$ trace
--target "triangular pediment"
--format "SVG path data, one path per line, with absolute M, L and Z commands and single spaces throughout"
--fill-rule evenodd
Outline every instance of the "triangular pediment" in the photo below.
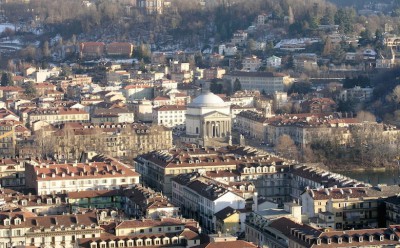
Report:
M 217 111 L 213 111 L 213 112 L 208 113 L 203 116 L 204 119 L 215 118 L 222 118 L 220 117 L 226 118 L 230 118 L 231 116 Z

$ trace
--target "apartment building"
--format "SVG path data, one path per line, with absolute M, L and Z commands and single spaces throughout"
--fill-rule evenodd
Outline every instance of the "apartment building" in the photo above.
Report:
M 104 232 L 98 223 L 96 213 L 92 211 L 84 213 L 80 213 L 72 215 L 42 216 L 36 216 L 32 213 L 28 212 L 24 212 L 19 209 L 8 209 L 0 213 L 0 246 L 5 247 L 27 246 L 42 247 L 49 247 L 53 248 L 60 247 L 71 248 L 75 247 L 76 239 L 87 237 L 98 237 Z
M 236 128 L 242 133 L 247 134 L 251 137 L 260 141 L 261 142 L 266 142 L 267 140 L 267 131 L 266 133 L 268 123 L 268 119 L 258 112 L 247 110 L 248 111 L 243 111 L 236 115 Z
M 0 86 L 0 99 L 4 101 L 9 100 L 18 100 L 23 93 L 24 91 L 24 89 L 18 86 Z
M 400 223 L 400 197 L 397 195 L 388 198 L 384 200 L 385 204 L 386 214 L 385 216 L 387 225 L 394 225 L 398 223 Z
M 17 188 L 24 187 L 25 185 L 25 166 L 23 161 L 18 159 L 12 158 L 2 158 L 4 159 L 0 159 L 0 183 L 1 187 L 12 188 Z
M 172 179 L 172 200 L 174 204 L 181 207 L 182 213 L 186 216 L 193 218 L 199 221 L 204 229 L 212 233 L 215 233 L 217 229 L 216 223 L 216 214 L 227 207 L 230 207 L 234 209 L 246 209 L 246 200 L 252 200 L 255 193 L 255 188 L 253 184 L 249 183 L 243 183 L 236 187 L 232 183 L 223 185 L 221 183 L 202 176 L 198 173 L 194 172 L 195 173 L 182 174 Z M 247 207 L 251 210 L 251 205 Z
M 363 247 L 370 248 L 397 247 L 399 243 L 398 239 L 399 235 L 398 227 L 394 226 L 391 226 L 387 228 L 374 228 L 357 230 L 335 231 L 327 229 L 318 229 L 309 225 L 300 224 L 286 217 L 283 217 L 269 222 L 259 223 L 264 227 L 257 229 L 262 231 L 262 235 L 257 243 L 261 246 L 264 245 L 264 246 L 280 248 L 296 248 L 337 247 Z
M 16 135 L 15 130 L 16 122 L 14 121 L 8 121 L 2 120 L 4 121 L 0 121 L 0 156 L 7 158 L 10 158 L 15 157 L 16 151 Z
M 171 128 L 179 129 L 183 129 L 185 125 L 186 117 L 186 106 L 172 105 L 165 105 L 163 106 L 157 107 L 153 109 L 153 123 Z
M 166 217 L 178 217 L 181 211 L 179 206 L 174 205 L 168 198 L 161 193 L 155 191 L 150 188 L 139 185 L 136 185 L 131 188 L 124 191 L 124 206 L 125 214 L 132 216 L 138 219 L 143 218 L 158 219 Z
M 201 148 L 171 149 L 167 151 L 154 151 L 138 156 L 135 160 L 135 165 L 136 171 L 142 175 L 142 182 L 156 190 L 162 192 L 168 196 L 172 196 L 172 184 L 171 179 L 177 175 L 184 173 L 188 173 L 197 171 L 202 172 L 222 170 L 236 170 L 237 158 L 233 155 L 238 152 L 251 156 L 256 154 L 255 151 L 249 151 L 242 147 L 223 147 L 221 148 Z
M 155 190 L 159 191 L 168 196 L 172 196 L 172 183 L 171 179 L 177 175 L 201 170 L 206 171 L 232 169 L 236 169 L 236 164 L 233 157 L 222 157 L 220 152 L 215 149 L 198 149 L 195 148 L 191 149 L 172 149 L 168 151 L 155 151 L 139 156 L 135 159 L 135 168 L 142 176 L 142 180 L 145 185 L 149 186 Z
M 308 145 L 315 141 L 327 139 L 334 137 L 343 144 L 349 143 L 351 139 L 350 127 L 361 124 L 359 120 L 355 118 L 339 118 L 329 114 L 325 114 L 297 114 L 278 116 L 268 119 L 268 124 L 266 130 L 267 143 L 276 144 L 279 139 L 282 135 L 288 135 L 295 143 L 301 147 Z
M 248 34 L 242 30 L 237 30 L 233 35 L 232 40 L 231 38 L 231 43 L 241 46 L 246 44 L 248 36 Z
M 128 166 L 116 160 L 109 159 L 103 162 L 53 164 L 30 161 L 26 161 L 26 186 L 34 189 L 38 195 L 56 193 L 63 193 L 77 191 L 111 189 L 117 189 L 121 187 L 139 183 L 139 174 Z
M 294 165 L 290 171 L 291 177 L 291 197 L 298 202 L 301 203 L 301 194 L 307 189 L 329 188 L 333 187 L 344 188 L 352 187 L 371 186 L 371 185 L 347 177 L 343 175 L 332 172 L 316 167 L 310 166 L 306 164 L 300 164 L 298 165 Z
M 247 90 L 257 90 L 261 92 L 265 92 L 267 94 L 272 94 L 277 91 L 284 91 L 285 85 L 287 85 L 293 80 L 287 75 L 279 73 L 265 72 L 254 72 L 238 71 L 234 71 L 225 75 L 224 78 L 230 82 L 233 87 L 235 81 L 238 80 L 241 84 L 242 89 Z
M 108 55 L 113 56 L 118 56 L 131 57 L 133 54 L 134 47 L 132 43 L 124 42 L 112 42 L 114 43 L 107 44 L 106 47 L 106 51 Z
M 301 196 L 303 209 L 301 210 L 309 217 L 311 222 L 319 226 L 333 228 L 338 230 L 354 228 L 378 227 L 385 213 L 380 214 L 379 207 L 383 204 L 383 200 L 389 197 L 396 195 L 400 189 L 399 185 L 387 186 L 380 185 L 375 187 L 363 187 L 341 188 L 307 189 Z
M 150 125 L 135 123 L 102 123 L 98 124 L 86 123 L 74 123 L 74 125 L 70 124 L 65 125 L 45 138 L 54 145 L 50 148 L 59 159 L 79 159 L 81 153 L 89 150 L 108 155 L 113 157 L 132 158 L 140 154 L 146 153 L 155 150 L 160 150 L 169 149 L 172 145 L 172 131 L 168 128 L 156 125 Z
M 152 122 L 153 119 L 152 114 L 153 109 L 152 102 L 153 101 L 147 100 L 139 100 L 137 101 L 128 102 L 127 104 L 128 106 L 128 109 L 132 109 L 134 113 L 135 119 L 136 122 L 140 122 L 138 121 L 145 122 Z
M 17 206 L 25 211 L 30 212 L 38 216 L 55 215 L 59 215 L 70 212 L 67 200 L 67 195 L 65 194 L 36 195 L 30 194 L 23 194 L 19 192 L 7 189 L 2 189 L 0 195 L 4 201 L 5 205 Z
M 78 240 L 77 247 L 90 248 L 102 248 L 125 247 L 152 247 L 156 248 L 161 247 L 168 247 L 187 248 L 196 246 L 200 244 L 200 230 L 197 222 L 192 220 L 173 218 L 164 218 L 157 220 L 146 219 L 138 220 L 131 220 L 123 221 L 115 227 L 115 235 L 111 234 L 104 234 L 99 237 L 89 238 L 82 238 Z
M 81 42 L 79 46 L 80 57 L 96 58 L 101 57 L 104 55 L 105 43 L 101 42 Z
M 206 80 L 218 79 L 222 79 L 223 76 L 226 72 L 226 70 L 219 67 L 211 67 L 213 68 L 204 69 L 203 75 L 203 79 Z
M 135 160 L 135 168 L 142 176 L 142 181 L 145 185 L 149 186 L 158 191 L 162 191 L 167 196 L 172 196 L 172 178 L 180 174 L 194 172 L 205 173 L 209 176 L 221 181 L 228 180 L 232 182 L 240 182 L 240 180 L 253 183 L 261 195 L 262 195 L 273 201 L 281 203 L 290 200 L 290 185 L 289 170 L 290 162 L 275 156 L 263 154 L 252 148 L 245 147 L 227 146 L 229 147 L 212 148 L 172 149 L 168 151 L 158 152 L 154 151 L 137 157 Z
M 238 91 L 236 92 L 228 98 L 228 99 L 232 106 L 233 105 L 237 105 L 243 107 L 255 107 L 255 98 L 260 96 L 260 92 L 258 91 L 250 91 L 244 90 L 242 91 Z
M 172 105 L 185 106 L 189 103 L 191 98 L 185 94 L 184 93 L 176 92 L 171 92 L 172 90 L 169 92 L 168 92 L 164 95 L 158 96 L 154 98 L 152 102 L 154 107 L 164 106 L 165 105 Z
M 26 122 L 31 126 L 33 122 L 40 121 L 44 121 L 48 123 L 53 124 L 72 122 L 89 122 L 90 118 L 89 113 L 81 109 L 65 108 L 46 108 L 44 109 L 36 108 L 30 110 L 27 114 L 27 118 Z
M 130 123 L 134 122 L 134 113 L 125 108 L 114 108 L 110 109 L 102 108 L 96 108 L 91 116 L 91 122 L 95 124 L 111 122 L 109 123 Z
M 269 236 L 271 236 L 279 240 L 285 239 L 281 233 L 273 232 L 268 224 L 274 223 L 274 221 L 284 218 L 292 221 L 297 224 L 297 223 L 301 223 L 301 206 L 297 204 L 288 202 L 289 203 L 285 203 L 284 208 L 273 208 L 262 209 L 256 210 L 248 214 L 245 219 L 245 230 L 244 228 L 245 235 L 245 239 L 252 242 L 260 247 L 279 247 L 281 248 L 286 247 L 283 241 L 281 244 L 270 241 Z
M 242 70 L 252 72 L 256 72 L 260 68 L 262 64 L 262 60 L 256 56 L 253 56 L 249 57 L 245 57 L 242 61 Z

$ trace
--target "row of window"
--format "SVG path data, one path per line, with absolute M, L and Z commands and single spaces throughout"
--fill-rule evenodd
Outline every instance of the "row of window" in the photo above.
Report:
M 126 178 L 120 178 L 119 180 L 117 179 L 105 179 L 97 180 L 99 179 L 91 180 L 92 179 L 84 180 L 75 180 L 69 181 L 68 185 L 92 185 L 105 184 L 109 184 L 114 185 L 118 183 L 127 183 L 128 181 L 131 183 L 136 183 L 136 179 L 134 178 L 130 178 L 130 180 Z M 62 188 L 66 187 L 68 182 L 64 181 L 52 181 L 51 184 L 52 187 L 59 186 L 61 185 Z M 39 183 L 38 187 L 45 188 L 47 187 L 47 182 L 42 182 L 44 183 Z

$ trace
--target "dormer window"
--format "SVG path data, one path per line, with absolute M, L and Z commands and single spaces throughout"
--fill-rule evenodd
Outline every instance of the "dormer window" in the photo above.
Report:
M 331 244 L 331 238 L 327 238 L 327 243 L 330 244 Z
M 394 240 L 395 236 L 394 234 L 390 234 L 390 240 Z
M 20 225 L 21 223 L 21 219 L 20 218 L 16 218 L 14 221 L 15 226 L 16 225 Z
M 10 224 L 10 219 L 5 219 L 4 222 L 4 226 L 9 226 Z
M 47 199 L 47 204 L 52 204 L 52 199 L 50 198 Z
M 374 238 L 373 235 L 370 235 L 369 238 L 369 242 L 373 242 Z
M 380 241 L 383 241 L 384 239 L 384 235 L 380 235 Z
M 22 206 L 27 206 L 27 200 L 22 200 L 21 203 Z
M 363 236 L 359 236 L 359 242 L 363 242 Z
M 348 239 L 348 243 L 352 243 L 352 237 L 349 237 Z
M 41 199 L 37 199 L 37 204 L 41 204 Z
M 338 244 L 341 244 L 342 242 L 342 238 L 340 237 L 338 237 Z
M 319 238 L 317 238 L 317 245 L 321 245 L 321 239 Z

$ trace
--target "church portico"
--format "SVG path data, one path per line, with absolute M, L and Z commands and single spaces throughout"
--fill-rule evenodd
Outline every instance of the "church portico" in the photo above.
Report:
M 205 137 L 212 138 L 216 138 L 226 137 L 230 135 L 229 122 L 230 121 L 204 121 L 203 124 L 203 133 Z

